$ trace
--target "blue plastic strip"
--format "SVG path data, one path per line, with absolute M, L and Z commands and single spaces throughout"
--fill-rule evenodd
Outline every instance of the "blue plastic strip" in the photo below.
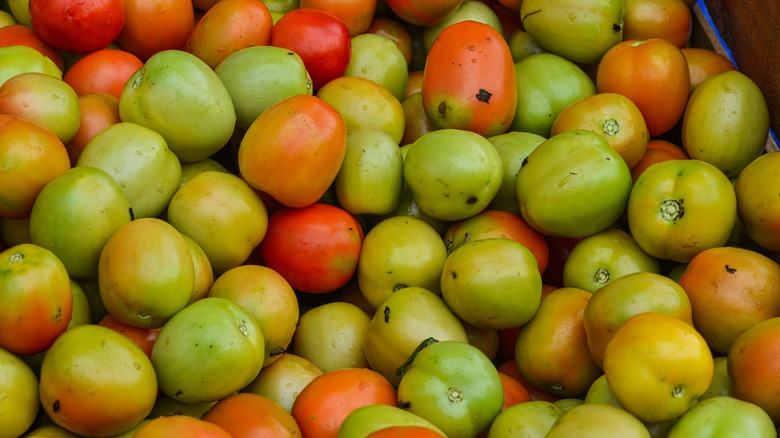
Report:
M 734 59 L 733 54 L 730 48 L 723 39 L 719 31 L 715 25 L 709 12 L 704 0 L 697 0 L 697 5 L 700 9 L 706 21 L 726 53 L 730 61 L 739 69 L 739 67 Z M 780 145 L 780 143 L 777 136 L 770 126 L 769 134 L 773 139 L 775 144 Z

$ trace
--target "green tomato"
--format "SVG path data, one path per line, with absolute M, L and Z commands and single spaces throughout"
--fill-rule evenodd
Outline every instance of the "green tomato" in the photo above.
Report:
M 516 63 L 534 54 L 547 52 L 529 33 L 522 29 L 518 28 L 508 37 L 508 42 L 514 62 Z
M 6 80 L 21 73 L 30 72 L 40 72 L 61 79 L 63 73 L 51 59 L 47 57 L 37 50 L 31 47 L 22 45 L 15 45 L 13 46 L 0 47 L 0 85 L 4 84 Z
M 547 50 L 579 64 L 596 64 L 607 50 L 622 40 L 625 5 L 625 0 L 524 0 L 521 5 L 520 14 L 523 28 Z
M 307 311 L 301 316 L 296 328 L 293 343 L 293 352 L 308 360 L 324 372 L 346 368 L 368 367 L 363 348 L 366 329 L 371 319 L 362 309 L 351 303 L 335 301 L 317 306 Z
M 584 403 L 599 403 L 612 405 L 619 408 L 622 408 L 621 404 L 614 395 L 609 387 L 606 377 L 606 375 L 600 375 L 591 385 L 584 398 Z
M 489 209 L 501 210 L 519 214 L 519 207 L 516 190 L 518 172 L 523 162 L 533 149 L 546 140 L 543 136 L 527 132 L 512 131 L 487 138 L 494 145 L 502 159 L 503 169 L 503 176 L 501 185 L 498 192 L 488 206 Z
M 363 438 L 374 432 L 388 427 L 399 426 L 422 426 L 443 434 L 441 430 L 430 422 L 417 415 L 397 407 L 383 404 L 372 404 L 357 408 L 346 416 L 338 432 L 338 438 Z
M 408 80 L 408 67 L 405 57 L 396 43 L 388 37 L 373 33 L 364 33 L 351 38 L 351 53 L 350 60 L 344 75 L 362 77 L 378 83 L 386 88 L 401 102 L 405 97 Z
M 577 65 L 561 56 L 550 53 L 539 53 L 527 57 L 520 61 L 515 63 L 515 70 L 517 81 L 517 108 L 510 130 L 535 133 L 544 137 L 549 137 L 553 123 L 560 112 L 568 105 L 596 93 L 596 87 L 591 78 Z
M 38 379 L 32 369 L 16 355 L 0 347 L 0 390 L 4 396 L 0 400 L 0 420 L 5 436 L 22 436 L 33 424 L 40 409 L 40 402 L 38 392 Z
M 519 170 L 517 178 L 517 192 L 521 215 L 534 229 L 548 236 L 569 237 L 579 237 L 591 235 L 607 228 L 620 218 L 626 207 L 632 185 L 630 171 L 625 162 L 603 137 L 591 131 L 581 130 L 572 130 L 557 135 L 541 144 L 529 154 L 525 163 Z
M 225 298 L 208 297 L 190 304 L 175 315 L 164 325 L 153 347 L 151 358 L 161 390 L 171 398 L 188 403 L 202 403 L 216 401 L 245 387 L 260 373 L 264 360 L 264 337 L 256 320 L 238 304 Z
M 409 147 L 403 167 L 405 182 L 411 190 L 416 203 L 425 214 L 440 220 L 451 221 L 465 219 L 485 209 L 497 194 L 503 178 L 503 165 L 501 157 L 493 144 L 481 135 L 466 130 L 452 129 L 440 129 L 428 133 L 422 136 Z
M 446 27 L 455 23 L 467 20 L 472 20 L 486 24 L 494 28 L 499 34 L 503 34 L 503 26 L 496 13 L 492 8 L 482 1 L 472 0 L 467 0 L 460 4 L 456 10 L 439 23 L 429 26 L 423 27 L 422 33 L 423 45 L 426 53 L 429 51 L 434 41 L 440 32 Z
M 196 161 L 209 157 L 227 144 L 233 134 L 236 123 L 236 113 L 229 92 L 218 76 L 208 65 L 191 53 L 179 50 L 165 50 L 155 54 L 146 61 L 143 67 L 133 74 L 126 83 L 119 100 L 119 111 L 122 121 L 133 122 L 151 129 L 162 135 L 171 150 L 184 162 Z
M 452 438 L 467 437 L 474 437 L 488 430 L 492 422 L 502 410 L 504 401 L 504 390 L 497 370 L 488 357 L 477 348 L 467 343 L 455 341 L 440 341 L 429 345 L 421 344 L 422 349 L 412 356 L 398 386 L 397 393 L 400 407 L 431 422 Z
M 486 438 L 537 438 L 544 437 L 559 417 L 565 413 L 564 409 L 552 402 L 541 400 L 534 400 L 513 405 L 502 412 L 494 419 Z
M 658 260 L 644 252 L 631 235 L 619 228 L 609 228 L 594 234 L 583 238 L 577 242 L 570 252 L 564 263 L 563 270 L 563 285 L 583 289 L 592 293 L 601 287 L 622 276 L 636 272 L 645 272 L 660 273 L 660 264 Z
M 719 396 L 734 396 L 734 390 L 728 373 L 727 364 L 727 356 L 714 357 L 714 371 L 713 378 L 708 389 L 699 397 L 699 401 Z
M 777 436 L 777 431 L 771 418 L 764 410 L 752 403 L 728 396 L 716 396 L 702 401 L 693 406 L 672 425 L 667 435 L 668 438 L 699 437 L 705 438 L 728 437 L 735 437 L 768 438 Z

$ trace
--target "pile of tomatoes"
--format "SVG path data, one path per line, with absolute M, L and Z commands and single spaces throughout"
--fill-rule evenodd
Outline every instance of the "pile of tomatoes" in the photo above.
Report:
M 780 200 L 775 191 L 780 155 L 769 145 L 769 110 L 759 87 L 727 58 L 709 49 L 690 47 L 694 2 L 683 0 L 78 0 L 0 0 L 0 394 L 0 437 L 72 436 L 335 437 L 599 437 L 776 436 L 780 417 Z

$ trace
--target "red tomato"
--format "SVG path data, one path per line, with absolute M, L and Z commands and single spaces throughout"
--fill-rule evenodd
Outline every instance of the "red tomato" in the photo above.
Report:
M 295 290 L 313 293 L 325 293 L 334 291 L 347 283 L 356 269 L 363 238 L 362 228 L 355 218 L 343 209 L 329 204 L 316 203 L 299 209 L 283 208 L 274 213 L 269 219 L 267 233 L 259 247 L 260 255 L 265 265 L 281 274 Z
M 172 49 L 184 50 L 195 26 L 194 8 L 191 0 L 125 0 L 127 18 L 124 26 L 116 39 L 116 43 L 123 49 L 135 55 L 144 62 L 154 54 L 163 50 Z
M 79 59 L 64 73 L 63 80 L 70 85 L 79 96 L 92 93 L 104 93 L 119 98 L 126 82 L 130 76 L 143 66 L 143 62 L 136 56 L 126 51 L 109 49 L 101 49 L 90 53 Z
M 143 328 L 130 325 L 121 322 L 109 314 L 102 318 L 98 324 L 111 329 L 126 336 L 144 352 L 150 359 L 153 346 L 162 328 Z
M 29 10 L 32 26 L 41 37 L 51 45 L 63 50 L 76 53 L 86 53 L 103 48 L 114 41 L 124 26 L 126 19 L 126 9 L 124 0 L 29 0 Z
M 623 94 L 634 102 L 643 114 L 651 137 L 655 137 L 665 133 L 675 126 L 682 117 L 688 99 L 690 87 L 690 75 L 685 57 L 677 46 L 663 39 L 654 39 L 624 41 L 612 47 L 602 58 L 598 65 L 596 83 L 598 93 L 611 92 Z
M 684 149 L 668 141 L 659 139 L 652 139 L 647 143 L 646 151 L 631 171 L 633 181 L 636 182 L 636 180 L 643 171 L 651 165 L 661 161 L 676 159 L 687 159 L 689 158 Z
M 309 8 L 298 8 L 285 13 L 274 25 L 271 34 L 271 45 L 292 50 L 300 56 L 312 79 L 314 92 L 331 80 L 343 75 L 347 68 L 351 57 L 351 40 L 348 28 L 338 17 L 326 11 Z
M 4 27 L 0 27 L 0 47 L 4 47 L 18 45 L 25 45 L 37 50 L 52 60 L 60 70 L 64 70 L 64 61 L 58 50 L 41 38 L 32 27 L 21 24 L 13 24 Z

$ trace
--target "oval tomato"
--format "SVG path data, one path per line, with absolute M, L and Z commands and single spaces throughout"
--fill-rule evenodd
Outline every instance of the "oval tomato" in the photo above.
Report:
M 513 59 L 507 43 L 501 34 L 489 25 L 469 20 L 450 25 L 439 33 L 428 54 L 423 74 L 422 97 L 425 110 L 433 125 L 440 129 L 451 128 L 468 130 L 484 136 L 496 135 L 507 131 L 515 115 L 517 90 Z
M 152 2 L 144 0 L 125 0 L 127 18 L 124 25 L 116 39 L 116 43 L 123 49 L 135 55 L 144 62 L 156 53 L 169 49 L 184 50 L 194 28 L 195 24 L 194 8 L 191 0 L 159 0 Z
M 124 26 L 126 19 L 126 6 L 124 0 L 30 0 L 28 5 L 32 26 L 39 35 L 51 45 L 68 52 L 85 53 L 104 48 L 115 40 Z
M 655 137 L 667 132 L 679 122 L 685 109 L 690 89 L 690 78 L 687 63 L 680 49 L 675 45 L 663 39 L 652 38 L 645 40 L 630 40 L 619 43 L 606 52 L 598 64 L 596 80 L 596 86 L 599 93 L 612 92 L 622 94 L 632 100 L 643 114 L 650 136 Z
M 71 140 L 65 145 L 70 159 L 71 165 L 75 166 L 83 150 L 88 142 L 99 132 L 114 124 L 122 122 L 119 115 L 119 101 L 116 97 L 103 93 L 90 93 L 79 96 L 78 100 L 80 109 L 80 122 L 79 129 Z
M 693 19 L 691 9 L 683 0 L 626 0 L 626 9 L 623 33 L 623 40 L 642 40 L 652 38 L 662 38 L 681 48 L 688 43 L 692 30 Z
M 143 62 L 134 54 L 122 50 L 108 49 L 101 49 L 92 52 L 77 60 L 65 72 L 63 80 L 70 85 L 79 96 L 92 93 L 106 93 L 119 99 L 126 82 L 136 71 L 143 67 Z
M 734 397 L 724 396 L 718 396 L 701 402 L 694 406 L 674 423 L 670 429 L 667 438 L 683 438 L 701 434 L 705 436 L 727 435 L 731 434 L 749 436 L 757 438 L 767 438 L 775 436 L 777 432 L 773 422 L 768 413 L 755 404 Z

